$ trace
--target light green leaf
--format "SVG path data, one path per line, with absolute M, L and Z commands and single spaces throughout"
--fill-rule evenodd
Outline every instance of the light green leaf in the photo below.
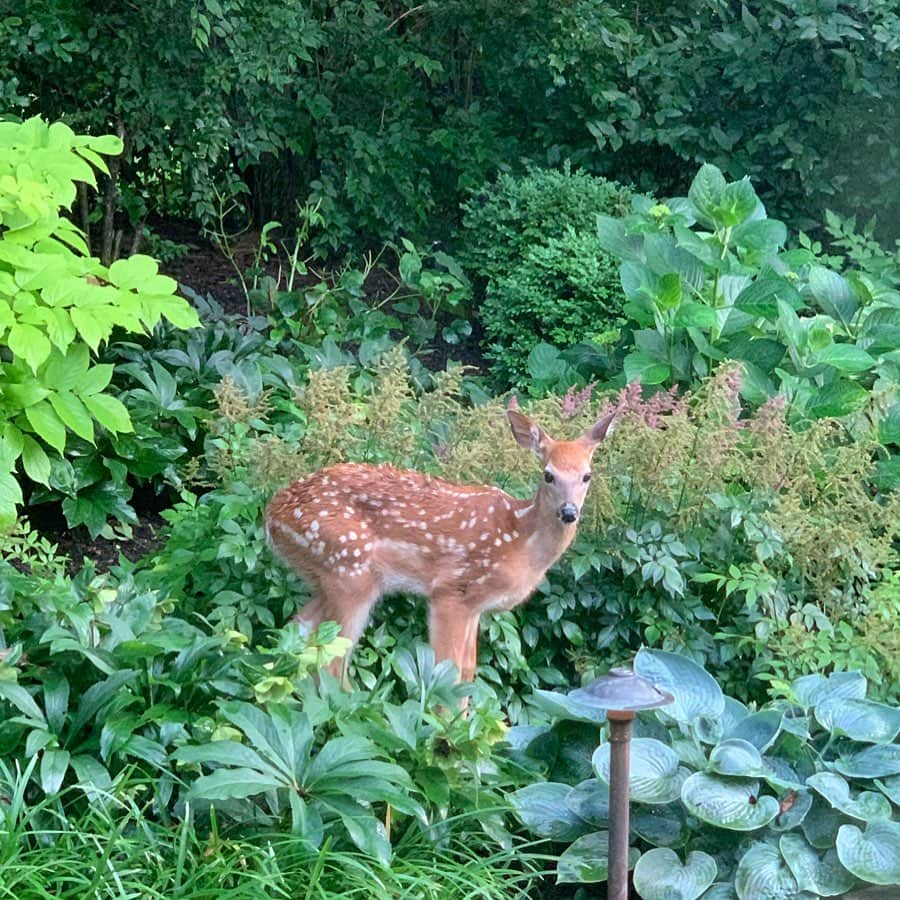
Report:
M 49 487 L 49 480 L 51 469 L 51 463 L 44 449 L 29 435 L 25 435 L 23 440 L 22 461 L 25 472 L 31 480 Z
M 5 341 L 13 354 L 26 362 L 33 372 L 37 372 L 38 368 L 48 357 L 52 349 L 51 344 L 45 333 L 33 325 L 17 323 L 10 328 Z
M 698 772 L 688 778 L 683 785 L 681 795 L 682 801 L 692 814 L 704 821 L 722 828 L 738 831 L 748 831 L 760 828 L 772 821 L 778 814 L 780 809 L 779 802 L 772 796 L 759 796 L 759 783 L 733 780 Z
M 718 868 L 714 858 L 701 851 L 690 852 L 683 865 L 674 850 L 666 848 L 654 848 L 643 854 L 635 865 L 633 880 L 635 889 L 643 900 L 697 900 L 714 881 Z
M 818 362 L 830 365 L 842 372 L 856 373 L 870 370 L 875 364 L 877 360 L 865 351 L 852 344 L 843 343 L 839 344 L 831 343 L 822 350 L 818 352 L 817 357 Z
M 128 433 L 134 430 L 126 407 L 117 399 L 104 394 L 96 394 L 90 395 L 84 394 L 82 399 L 86 407 L 99 423 L 106 429 L 115 433 Z
M 66 426 L 79 436 L 90 443 L 94 443 L 94 431 L 93 422 L 84 404 L 73 394 L 67 391 L 50 392 L 48 399 L 56 413 Z
M 726 181 L 719 168 L 711 164 L 703 164 L 691 184 L 688 195 L 696 210 L 700 221 L 707 226 L 715 225 L 717 211 L 726 187 Z
M 738 181 L 727 184 L 722 192 L 716 212 L 716 220 L 729 227 L 738 226 L 754 213 L 759 204 L 759 200 L 749 178 L 746 177 Z
M 635 659 L 634 668 L 636 673 L 648 679 L 658 687 L 672 694 L 675 699 L 673 704 L 664 707 L 664 712 L 684 724 L 691 724 L 704 717 L 717 718 L 724 712 L 725 702 L 722 690 L 713 678 L 700 666 L 686 657 L 671 652 L 641 648 Z
M 679 765 L 679 758 L 671 748 L 656 739 L 648 738 L 634 738 L 630 744 L 630 797 L 633 802 L 652 804 L 667 804 L 680 796 L 681 787 L 690 772 Z M 608 784 L 610 780 L 611 745 L 605 742 L 593 753 L 592 764 L 598 777 Z
M 864 833 L 854 825 L 842 825 L 838 833 L 837 840 L 837 855 L 842 865 L 855 876 L 865 881 L 881 885 L 900 885 L 900 822 L 878 821 L 869 824 Z
M 60 453 L 64 453 L 66 441 L 66 427 L 47 400 L 42 400 L 37 403 L 26 408 L 25 415 L 35 432 L 52 447 Z
M 624 359 L 624 370 L 627 383 L 637 381 L 645 385 L 652 385 L 659 384 L 668 380 L 671 374 L 671 370 L 669 366 L 647 352 L 638 350 L 631 353 Z

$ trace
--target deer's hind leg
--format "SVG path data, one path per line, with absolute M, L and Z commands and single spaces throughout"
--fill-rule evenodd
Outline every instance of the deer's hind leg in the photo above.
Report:
M 350 640 L 350 646 L 344 656 L 334 660 L 328 667 L 333 675 L 346 681 L 346 671 L 353 648 L 360 638 L 369 620 L 372 610 L 380 596 L 380 587 L 377 578 L 368 573 L 342 574 L 330 574 L 319 578 L 314 586 L 312 599 L 293 617 L 309 634 L 325 621 L 335 621 L 340 627 L 340 636 Z

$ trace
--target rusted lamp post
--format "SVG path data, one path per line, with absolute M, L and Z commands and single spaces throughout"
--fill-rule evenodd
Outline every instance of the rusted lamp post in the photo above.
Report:
M 629 800 L 630 765 L 630 749 L 632 722 L 637 711 L 661 707 L 674 701 L 673 695 L 659 689 L 648 680 L 625 668 L 614 668 L 585 687 L 570 692 L 569 696 L 581 704 L 589 705 L 606 710 L 609 723 L 610 763 L 609 795 L 610 799 L 608 893 L 609 900 L 628 900 L 628 868 L 630 821 Z

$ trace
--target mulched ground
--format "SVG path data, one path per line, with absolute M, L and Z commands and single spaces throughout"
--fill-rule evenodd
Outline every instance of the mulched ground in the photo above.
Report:
M 32 524 L 40 533 L 58 546 L 60 552 L 68 557 L 70 574 L 77 572 L 85 558 L 92 560 L 100 572 L 106 571 L 118 563 L 120 554 L 135 562 L 162 545 L 160 530 L 164 523 L 158 511 L 165 507 L 165 498 L 136 493 L 133 504 L 140 520 L 129 540 L 113 541 L 100 538 L 92 539 L 84 529 L 68 529 L 60 509 L 51 505 L 33 508 L 30 512 Z M 154 231 L 162 237 L 188 247 L 188 254 L 161 266 L 162 271 L 201 296 L 211 295 L 228 315 L 246 313 L 246 301 L 234 268 L 229 260 L 191 225 L 177 222 L 154 223 Z M 480 347 L 482 335 L 479 324 L 474 322 L 472 336 L 457 345 L 440 344 L 420 359 L 431 371 L 442 371 L 450 360 L 468 365 L 473 374 L 486 373 L 488 366 Z M 365 296 L 374 303 L 392 295 L 398 280 L 389 272 L 376 267 L 370 274 L 364 286 Z M 255 235 L 250 235 L 237 246 L 237 263 L 245 268 L 252 264 Z M 311 285 L 330 274 L 326 270 L 301 277 L 298 284 Z M 273 262 L 268 269 L 273 276 L 277 273 L 277 264 Z

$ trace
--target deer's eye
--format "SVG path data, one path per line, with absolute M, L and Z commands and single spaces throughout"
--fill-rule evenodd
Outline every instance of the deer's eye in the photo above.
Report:
M 549 484 L 554 483 L 555 479 L 554 475 L 549 471 L 545 470 L 543 474 L 544 481 Z
M 590 481 L 591 477 L 591 473 L 589 472 L 583 475 L 583 482 L 585 482 L 586 483 Z

